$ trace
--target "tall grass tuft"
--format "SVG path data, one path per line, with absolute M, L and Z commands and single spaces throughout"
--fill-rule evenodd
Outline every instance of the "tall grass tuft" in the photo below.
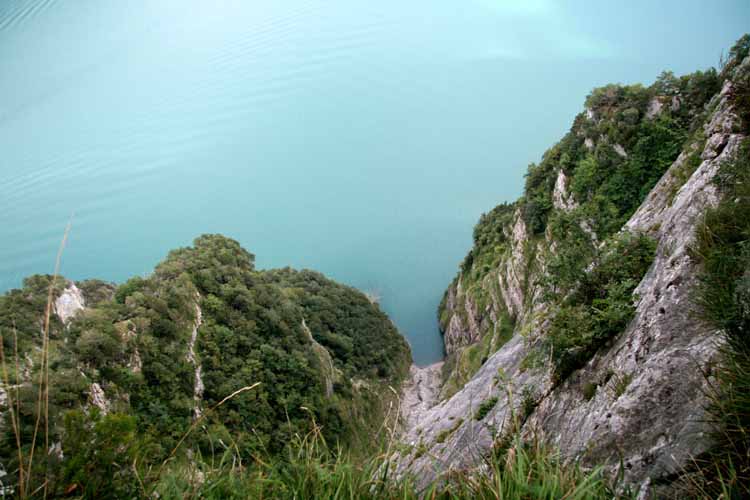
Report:
M 724 200 L 716 207 L 707 211 L 696 232 L 696 242 L 691 250 L 692 256 L 702 264 L 696 298 L 703 316 L 703 320 L 721 330 L 723 341 L 720 352 L 721 360 L 715 371 L 714 381 L 709 390 L 710 405 L 708 409 L 709 418 L 714 427 L 715 447 L 709 454 L 696 460 L 696 468 L 699 472 L 685 475 L 688 487 L 695 495 L 713 498 L 750 498 L 750 140 L 746 139 L 735 158 L 721 166 L 718 184 Z
M 600 469 L 586 471 L 575 465 L 565 465 L 558 455 L 540 441 L 524 442 L 517 436 L 505 453 L 491 456 L 482 467 L 448 472 L 420 490 L 412 477 L 397 478 L 383 473 L 389 466 L 389 454 L 383 453 L 362 462 L 351 461 L 343 450 L 330 448 L 316 426 L 309 434 L 293 439 L 285 455 L 273 458 L 256 458 L 255 462 L 244 467 L 237 467 L 237 459 L 229 448 L 214 467 L 209 467 L 206 462 L 172 468 L 160 478 L 153 492 L 163 499 L 194 498 L 219 499 L 229 498 L 318 499 L 352 500 L 357 499 L 550 499 L 609 499 L 616 496 Z M 196 482 L 196 470 L 199 471 L 200 482 Z
M 53 275 L 49 283 L 41 333 L 42 341 L 39 364 L 38 379 L 36 385 L 36 399 L 35 418 L 31 440 L 27 450 L 22 441 L 20 415 L 20 401 L 19 388 L 24 382 L 19 379 L 19 365 L 16 327 L 13 328 L 15 377 L 15 384 L 11 386 L 4 349 L 4 340 L 0 331 L 0 363 L 2 367 L 2 381 L 7 400 L 8 409 L 17 449 L 18 463 L 18 483 L 14 492 L 19 498 L 24 498 L 42 493 L 43 498 L 47 498 L 49 481 L 49 458 L 51 453 L 49 439 L 49 352 L 50 322 L 54 301 L 54 292 L 57 285 L 62 256 L 71 227 L 71 221 L 66 226 L 56 257 Z M 42 445 L 39 441 L 40 433 L 43 434 L 43 464 L 34 469 L 34 460 L 37 447 Z M 37 478 L 34 470 L 40 470 Z M 12 390 L 15 389 L 15 398 Z

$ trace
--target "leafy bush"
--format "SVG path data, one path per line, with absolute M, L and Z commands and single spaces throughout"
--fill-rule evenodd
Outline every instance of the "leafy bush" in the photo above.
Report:
M 584 399 L 591 400 L 595 396 L 598 386 L 596 383 L 588 382 L 583 385 L 582 392 Z
M 564 136 L 561 141 L 545 152 L 540 163 L 529 165 L 526 176 L 523 196 L 519 201 L 522 211 L 522 215 L 530 234 L 542 234 L 546 227 L 547 219 L 553 208 L 552 195 L 557 178 L 557 171 L 561 170 L 568 174 L 574 169 L 576 164 L 581 160 L 585 152 L 583 136 L 577 133 L 578 128 L 583 126 L 579 116 L 574 124 L 573 130 Z
M 538 405 L 538 400 L 539 398 L 537 394 L 536 389 L 530 386 L 526 386 L 522 391 L 522 397 L 520 411 L 521 409 L 521 421 L 524 421 L 531 415 Z
M 615 375 L 613 377 L 612 394 L 614 397 L 616 399 L 623 395 L 632 380 L 632 374 L 628 373 L 621 374 Z
M 483 401 L 478 407 L 474 417 L 476 420 L 480 421 L 484 419 L 490 411 L 494 408 L 498 401 L 498 397 L 494 396 Z
M 746 72 L 736 77 L 730 95 L 733 106 L 738 115 L 740 120 L 739 127 L 741 132 L 745 134 L 750 133 L 750 73 Z
M 136 458 L 139 448 L 136 438 L 136 419 L 130 415 L 116 414 L 102 415 L 95 407 L 89 416 L 79 410 L 69 412 L 65 415 L 63 436 L 61 447 L 66 455 L 60 473 L 60 485 L 67 494 L 74 494 L 89 498 L 113 498 L 134 497 L 139 495 L 136 473 L 131 466 Z
M 165 460 L 183 440 L 197 413 L 224 401 L 205 422 L 205 433 L 192 433 L 174 458 L 183 459 L 186 452 L 205 453 L 230 443 L 244 461 L 260 452 L 273 457 L 283 452 L 292 436 L 309 432 L 312 416 L 330 441 L 366 453 L 391 401 L 389 385 L 399 386 L 411 362 L 408 346 L 388 318 L 359 291 L 335 283 L 312 271 L 255 271 L 252 256 L 234 241 L 218 235 L 203 235 L 192 246 L 172 251 L 149 278 L 133 278 L 116 290 L 101 282 L 87 282 L 82 289 L 93 294 L 87 308 L 64 327 L 53 313 L 49 328 L 49 344 L 44 349 L 39 332 L 47 305 L 47 290 L 51 287 L 53 301 L 65 286 L 65 279 L 42 276 L 28 278 L 23 289 L 10 291 L 0 298 L 0 330 L 5 353 L 17 353 L 3 382 L 21 386 L 11 397 L 17 412 L 5 411 L 0 443 L 0 456 L 12 479 L 25 466 L 32 469 L 26 483 L 31 484 L 60 476 L 69 484 L 48 483 L 49 494 L 57 494 L 60 487 L 88 497 L 122 493 L 135 483 L 126 474 L 133 460 L 123 443 L 139 442 L 138 462 L 148 469 Z M 30 468 L 31 448 L 47 449 L 47 442 L 63 442 L 63 461 L 37 459 Z M 91 398 L 95 381 L 103 393 L 110 415 L 92 414 Z M 195 399 L 196 371 L 193 360 L 201 362 L 203 386 L 201 401 Z M 37 396 L 46 377 L 50 379 L 48 412 Z M 258 389 L 223 398 L 259 381 Z M 106 454 L 122 451 L 123 464 Z M 42 370 L 49 352 L 49 374 Z M 111 461 L 111 471 L 96 460 Z M 19 441 L 24 462 L 16 458 Z M 363 382 L 361 390 L 354 387 L 353 379 Z M 91 484 L 83 484 L 84 477 L 91 476 Z M 98 467 L 99 477 L 89 470 Z
M 547 262 L 547 273 L 541 278 L 540 283 L 545 291 L 547 300 L 554 300 L 572 290 L 585 276 L 586 267 L 591 261 L 595 253 L 595 247 L 590 237 L 583 228 L 585 219 L 581 210 L 557 211 L 549 221 L 549 234 L 554 241 L 560 242 L 549 255 Z
M 565 298 L 553 319 L 546 340 L 549 345 L 554 365 L 553 378 L 558 382 L 563 380 L 574 371 L 582 366 L 602 347 L 625 328 L 635 312 L 633 291 L 649 267 L 654 257 L 655 243 L 645 235 L 636 235 L 624 232 L 611 239 L 595 259 L 592 269 L 584 275 L 575 291 Z
M 750 34 L 745 34 L 736 42 L 730 50 L 725 60 L 722 61 L 722 76 L 728 76 L 731 72 L 735 68 L 750 54 Z

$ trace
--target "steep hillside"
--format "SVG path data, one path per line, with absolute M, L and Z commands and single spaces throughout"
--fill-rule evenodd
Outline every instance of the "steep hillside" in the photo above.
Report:
M 23 289 L 12 290 L 0 298 L 0 328 L 4 349 L 2 402 L 5 406 L 0 456 L 5 471 L 17 471 L 19 464 L 17 428 L 29 478 L 25 481 L 35 487 L 46 477 L 51 495 L 72 487 L 71 494 L 131 496 L 137 493 L 135 462 L 147 473 L 164 459 L 181 460 L 198 454 L 209 457 L 231 445 L 239 460 L 248 460 L 258 453 L 271 457 L 281 452 L 294 436 L 307 434 L 318 422 L 326 439 L 361 452 L 371 449 L 375 432 L 383 424 L 390 385 L 399 386 L 410 364 L 409 347 L 386 316 L 359 291 L 334 283 L 316 272 L 287 270 L 255 271 L 252 256 L 235 241 L 218 235 L 203 235 L 190 247 L 173 250 L 148 278 L 136 277 L 119 286 L 96 281 L 75 282 L 50 276 L 34 276 L 25 280 Z M 49 344 L 45 346 L 45 312 L 50 282 L 53 308 L 49 320 Z M 33 462 L 33 447 L 58 451 L 47 454 L 38 451 Z M 201 428 L 186 437 L 198 421 Z
M 310 271 L 254 269 L 254 256 L 227 237 L 203 234 L 189 247 L 174 250 L 148 275 L 116 285 L 96 280 L 74 282 L 58 276 L 32 276 L 0 298 L 0 493 L 22 497 L 133 498 L 561 498 L 666 497 L 744 498 L 750 496 L 750 216 L 750 34 L 734 45 L 721 68 L 679 77 L 664 72 L 651 87 L 610 85 L 593 91 L 566 136 L 529 167 L 523 197 L 483 214 L 474 231 L 474 244 L 444 296 L 438 312 L 447 360 L 421 369 L 412 365 L 408 346 L 384 313 L 363 294 Z
M 409 446 L 398 455 L 399 471 L 417 476 L 425 485 L 446 471 L 471 467 L 506 448 L 511 435 L 541 438 L 558 448 L 565 459 L 589 466 L 601 465 L 645 493 L 669 483 L 712 445 L 705 410 L 709 402 L 706 392 L 723 337 L 715 326 L 699 318 L 695 295 L 701 263 L 690 252 L 703 214 L 723 198 L 716 179 L 747 155 L 749 57 L 750 38 L 739 41 L 721 72 L 710 70 L 680 77 L 665 72 L 651 87 L 609 85 L 592 92 L 567 135 L 529 168 L 523 197 L 513 204 L 503 204 L 482 216 L 474 231 L 474 244 L 440 304 L 439 317 L 447 354 L 440 381 L 434 378 L 439 366 L 413 370 L 402 408 L 406 416 L 405 440 Z M 435 399 L 414 404 L 414 389 Z

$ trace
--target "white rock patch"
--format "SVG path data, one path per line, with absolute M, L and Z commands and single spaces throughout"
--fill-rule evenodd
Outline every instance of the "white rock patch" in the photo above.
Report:
M 200 307 L 197 302 L 198 298 L 195 305 L 196 316 L 191 335 L 191 339 L 188 348 L 187 360 L 194 366 L 194 389 L 193 393 L 194 401 L 194 417 L 197 419 L 202 416 L 201 403 L 205 387 L 202 378 L 202 368 L 195 353 L 195 345 L 197 340 L 198 330 L 202 323 L 202 312 Z
M 76 286 L 74 282 L 70 281 L 60 296 L 55 300 L 54 307 L 55 312 L 60 319 L 65 324 L 81 310 L 83 310 L 85 306 L 85 300 L 83 294 L 80 289 Z

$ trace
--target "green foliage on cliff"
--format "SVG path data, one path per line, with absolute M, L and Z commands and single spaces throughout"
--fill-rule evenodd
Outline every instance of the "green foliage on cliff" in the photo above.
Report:
M 610 240 L 594 259 L 592 270 L 583 273 L 575 289 L 563 299 L 552 321 L 546 338 L 554 364 L 553 380 L 562 381 L 571 373 L 582 366 L 602 347 L 625 328 L 635 312 L 633 292 L 652 262 L 655 251 L 655 243 L 648 237 L 625 232 Z
M 477 270 L 475 278 L 479 278 L 497 263 L 507 246 L 509 237 L 507 233 L 514 209 L 514 205 L 504 203 L 497 206 L 487 213 L 481 215 L 479 221 L 473 229 L 473 246 L 461 264 L 461 271 L 468 274 L 473 268 Z
M 740 37 L 730 50 L 726 58 L 722 62 L 722 70 L 721 72 L 723 76 L 728 76 L 750 53 L 750 34 L 746 34 Z
M 629 248 L 617 234 L 685 147 L 690 144 L 694 153 L 685 162 L 684 179 L 674 180 L 675 191 L 698 165 L 704 139 L 702 126 L 710 112 L 709 102 L 720 89 L 726 75 L 711 69 L 679 77 L 666 71 L 649 87 L 638 85 L 609 85 L 593 90 L 586 100 L 586 111 L 577 116 L 569 132 L 544 154 L 540 162 L 528 166 L 523 196 L 514 204 L 502 204 L 481 217 L 474 231 L 474 245 L 461 265 L 460 273 L 446 293 L 438 311 L 441 329 L 445 332 L 452 317 L 459 317 L 463 329 L 470 328 L 465 319 L 467 303 L 477 305 L 473 324 L 485 325 L 492 322 L 489 313 L 508 309 L 497 286 L 519 288 L 524 310 L 529 312 L 539 300 L 559 305 L 548 345 L 556 355 L 556 376 L 563 378 L 587 359 L 608 340 L 625 327 L 633 312 L 631 295 L 653 256 L 653 246 L 640 237 L 633 237 L 635 248 Z M 636 269 L 629 269 L 621 276 L 602 276 L 606 265 L 600 261 L 610 253 L 639 250 L 643 253 Z M 525 227 L 524 240 L 513 249 L 511 235 L 518 216 L 518 229 Z M 448 360 L 448 381 L 460 366 L 457 354 Z M 450 293 L 454 297 L 453 304 L 447 304 Z M 510 264 L 515 272 L 505 273 Z
M 496 405 L 498 401 L 498 396 L 493 396 L 483 401 L 479 406 L 474 417 L 475 420 L 480 421 L 484 419 L 487 415 Z
M 5 411 L 0 456 L 11 478 L 17 476 L 19 464 L 14 424 L 18 424 L 23 457 L 30 456 L 31 446 L 46 449 L 45 442 L 62 442 L 63 460 L 39 452 L 28 482 L 39 484 L 46 476 L 50 493 L 71 487 L 88 496 L 102 496 L 98 484 L 107 484 L 107 495 L 131 496 L 135 481 L 129 462 L 135 459 L 146 470 L 173 455 L 180 459 L 188 450 L 207 455 L 229 446 L 245 461 L 260 453 L 271 458 L 283 452 L 293 436 L 306 434 L 317 421 L 326 440 L 365 453 L 374 444 L 371 438 L 382 424 L 391 395 L 388 385 L 399 386 L 411 363 L 408 345 L 385 315 L 359 291 L 334 283 L 316 272 L 291 270 L 255 271 L 254 256 L 241 248 L 237 242 L 219 235 L 203 235 L 190 247 L 173 250 L 148 278 L 134 278 L 117 288 L 95 281 L 80 283 L 89 306 L 65 326 L 51 314 L 49 353 L 49 437 L 34 431 L 38 415 L 46 419 L 38 404 L 43 322 L 51 276 L 27 278 L 24 288 L 0 296 L 0 323 L 9 384 L 20 388 L 10 396 L 17 407 L 17 423 Z M 121 448 L 132 454 L 126 464 L 105 467 L 101 461 L 116 462 L 105 454 Z M 91 410 L 99 388 L 106 399 L 107 416 Z M 198 431 L 187 433 L 198 412 L 207 412 Z M 59 278 L 53 285 L 53 300 L 65 289 L 66 281 Z M 196 389 L 196 364 L 200 364 L 203 387 Z M 253 390 L 242 390 L 257 383 Z
M 688 138 L 701 124 L 703 108 L 720 87 L 721 81 L 715 70 L 700 71 L 679 78 L 666 71 L 651 87 L 610 85 L 594 90 L 586 100 L 587 113 L 577 117 L 570 132 L 556 145 L 546 152 L 539 164 L 532 164 L 528 169 L 524 194 L 520 202 L 523 217 L 529 232 L 543 234 L 554 211 L 552 198 L 558 172 L 562 171 L 569 178 L 570 190 L 599 237 L 603 239 L 617 231 L 630 216 L 680 153 Z M 660 106 L 660 110 L 650 117 L 649 106 Z
M 476 373 L 480 369 L 490 356 L 502 347 L 512 336 L 514 328 L 514 322 L 506 312 L 502 312 L 492 326 L 491 331 L 483 332 L 480 341 L 447 356 L 443 368 L 443 381 L 440 393 L 441 399 L 448 399 L 462 388 Z
M 385 315 L 362 294 L 348 287 L 334 283 L 319 273 L 307 270 L 299 271 L 285 268 L 265 272 L 261 275 L 268 282 L 281 288 L 285 295 L 291 298 L 301 307 L 303 316 L 315 339 L 331 352 L 337 367 L 344 371 L 348 377 L 377 378 L 399 380 L 406 375 L 410 361 L 405 341 Z

